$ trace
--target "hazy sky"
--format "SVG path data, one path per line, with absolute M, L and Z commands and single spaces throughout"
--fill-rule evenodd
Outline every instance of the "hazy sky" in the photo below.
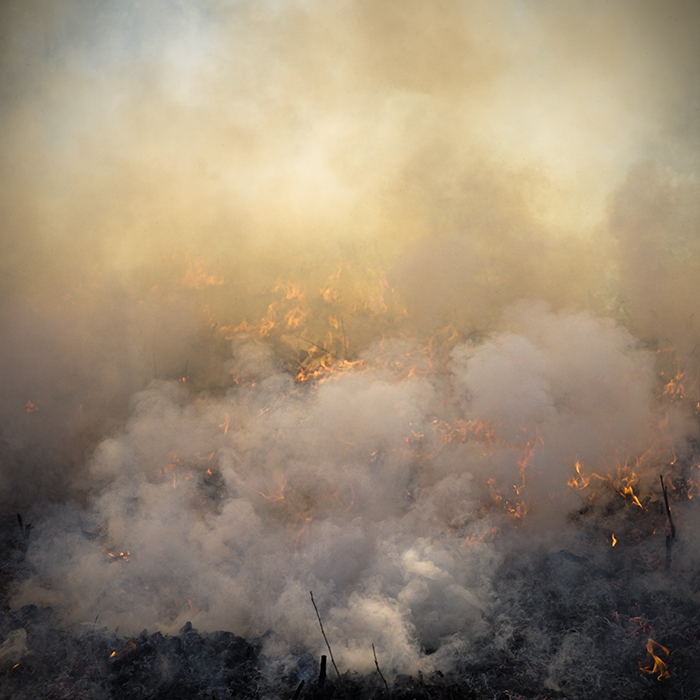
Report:
M 82 417 L 107 414 L 155 376 L 219 376 L 227 351 L 205 339 L 222 340 L 244 320 L 253 325 L 265 316 L 279 322 L 301 305 L 310 338 L 326 340 L 342 326 L 348 351 L 358 353 L 381 334 L 404 333 L 425 337 L 450 324 L 463 335 L 499 326 L 502 310 L 521 299 L 544 300 L 553 306 L 612 315 L 646 343 L 689 355 L 697 343 L 700 266 L 698 159 L 700 151 L 700 9 L 696 2 L 625 1 L 611 2 L 438 1 L 108 2 L 77 0 L 55 3 L 9 0 L 0 10 L 0 319 L 4 340 L 0 354 L 6 438 L 12 445 L 53 426 L 24 425 L 26 400 L 54 405 L 59 426 L 82 405 Z

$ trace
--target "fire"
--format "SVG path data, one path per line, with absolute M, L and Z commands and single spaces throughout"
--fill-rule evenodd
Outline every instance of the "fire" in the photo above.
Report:
M 341 373 L 348 370 L 361 368 L 365 364 L 360 360 L 352 361 L 338 360 L 326 350 L 326 357 L 322 356 L 314 361 L 309 361 L 305 363 L 306 366 L 301 368 L 295 377 L 296 381 L 302 383 L 312 380 L 322 381 L 334 374 Z
M 255 491 L 260 495 L 269 502 L 273 503 L 281 501 L 285 499 L 284 492 L 287 486 L 287 481 L 285 477 L 281 476 L 279 480 L 278 487 L 276 492 L 271 492 L 267 494 L 261 491 Z
M 447 443 L 454 442 L 458 442 L 462 443 L 471 440 L 484 444 L 492 445 L 497 440 L 494 426 L 488 422 L 476 420 L 468 420 L 458 419 L 453 424 L 443 420 L 433 419 L 433 431 L 441 440 Z
M 695 470 L 700 470 L 700 464 L 695 464 L 691 469 L 694 476 L 692 476 L 688 479 L 687 486 L 687 496 L 690 501 L 700 492 L 700 474 Z
M 612 543 L 612 547 L 615 547 L 617 543 L 617 540 L 614 533 L 612 533 L 611 537 Z
M 631 500 L 633 504 L 643 509 L 643 507 L 637 496 L 634 493 L 632 486 L 624 486 L 620 492 L 621 495 L 627 499 Z
M 652 675 L 658 674 L 657 680 L 661 680 L 670 677 L 670 673 L 668 670 L 667 665 L 659 656 L 654 653 L 654 649 L 658 649 L 668 659 L 670 653 L 668 649 L 659 643 L 648 637 L 646 645 L 646 649 L 651 658 L 647 667 L 640 666 L 640 670 L 644 673 Z
M 491 478 L 486 481 L 490 491 L 491 501 L 494 504 L 502 507 L 506 513 L 508 513 L 512 520 L 518 520 L 523 518 L 527 513 L 527 506 L 523 499 L 517 497 L 524 486 L 512 485 L 516 497 L 504 498 L 503 494 L 498 490 L 495 479 Z
M 577 460 L 575 463 L 575 468 L 577 475 L 570 478 L 567 482 L 568 486 L 575 489 L 582 490 L 588 487 L 592 479 L 596 479 L 609 484 L 624 498 L 640 508 L 644 507 L 634 491 L 633 486 L 637 484 L 639 480 L 637 473 L 629 470 L 626 464 L 622 467 L 618 467 L 616 480 L 606 476 L 602 476 L 596 473 L 592 473 L 588 476 L 583 475 L 581 463 Z M 642 458 L 640 458 L 636 461 L 639 463 Z
M 640 616 L 635 616 L 637 617 L 630 618 L 628 624 L 630 628 L 627 636 L 631 638 L 641 633 L 647 635 L 652 633 L 653 629 L 646 619 Z
M 575 468 L 578 475 L 579 476 L 570 478 L 567 483 L 569 487 L 581 490 L 587 487 L 593 478 L 603 481 L 608 481 L 608 478 L 601 476 L 596 473 L 592 473 L 587 477 L 583 475 L 581 470 L 582 466 L 578 459 L 575 463 Z
M 125 561 L 129 561 L 130 553 L 127 549 L 127 551 L 118 553 L 110 552 L 108 554 L 112 559 L 112 561 L 122 560 Z
M 28 399 L 25 405 L 25 406 L 27 413 L 33 413 L 39 410 L 39 408 L 35 403 Z
M 193 289 L 201 289 L 205 287 L 224 285 L 225 280 L 221 277 L 207 271 L 203 259 L 198 258 L 193 261 L 188 261 L 188 268 L 183 277 L 181 283 L 184 288 Z

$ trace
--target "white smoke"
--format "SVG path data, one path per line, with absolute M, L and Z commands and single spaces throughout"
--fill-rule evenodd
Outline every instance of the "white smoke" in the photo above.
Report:
M 388 671 L 415 671 L 442 656 L 425 657 L 423 652 L 475 643 L 490 627 L 494 578 L 516 538 L 522 547 L 564 547 L 574 532 L 566 517 L 583 501 L 566 481 L 575 475 L 575 461 L 606 476 L 647 449 L 661 417 L 654 392 L 653 354 L 639 348 L 627 330 L 589 314 L 553 313 L 542 305 L 522 304 L 509 311 L 509 330 L 496 333 L 480 344 L 456 344 L 448 361 L 412 376 L 398 369 L 397 356 L 415 350 L 414 343 L 398 341 L 370 349 L 361 366 L 339 371 L 322 382 L 300 385 L 278 368 L 268 348 L 257 341 L 237 342 L 228 368 L 249 378 L 223 395 L 191 397 L 180 383 L 157 381 L 133 397 L 130 417 L 123 428 L 97 446 L 89 465 L 90 507 L 68 519 L 62 513 L 41 523 L 29 554 L 38 574 L 23 584 L 13 603 L 42 602 L 53 605 L 71 622 L 100 621 L 125 633 L 159 629 L 173 633 L 188 620 L 202 630 L 227 629 L 244 636 L 267 636 L 268 649 L 279 655 L 301 647 L 323 652 L 309 591 L 315 592 L 339 665 L 364 672 L 372 668 L 371 644 L 375 644 Z M 443 428 L 450 425 L 489 425 L 488 440 L 473 431 L 452 442 Z M 504 502 L 521 503 L 520 518 L 508 512 Z M 527 546 L 516 533 L 528 533 Z

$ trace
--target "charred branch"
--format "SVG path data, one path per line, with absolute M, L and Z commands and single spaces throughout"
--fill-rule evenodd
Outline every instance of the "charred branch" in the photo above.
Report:
M 665 565 L 666 571 L 670 571 L 673 544 L 676 536 L 676 531 L 671 512 L 668 499 L 667 489 L 664 483 L 663 475 L 660 475 L 660 480 L 664 501 L 665 509 L 669 524 L 669 533 L 666 538 L 666 563 Z
M 326 655 L 322 655 L 321 658 L 320 668 L 318 682 L 318 688 L 321 689 L 324 687 L 326 678 L 326 671 L 327 659 Z
M 376 645 L 372 644 L 372 648 L 374 659 L 375 666 L 378 674 L 384 685 L 386 692 L 388 698 L 390 698 L 390 693 L 389 688 L 387 682 L 382 673 L 379 666 L 376 651 L 375 646 Z
M 324 630 L 322 620 L 317 606 L 314 599 L 313 593 L 314 592 L 310 591 L 310 595 L 313 606 L 318 620 L 322 635 L 328 649 L 332 664 L 334 668 L 339 679 L 341 677 L 333 656 L 333 654 L 328 640 Z

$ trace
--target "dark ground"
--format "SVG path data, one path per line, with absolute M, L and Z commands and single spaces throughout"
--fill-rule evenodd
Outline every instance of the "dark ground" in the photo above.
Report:
M 581 545 L 577 553 L 567 550 L 509 558 L 495 584 L 496 594 L 488 633 L 453 663 L 451 671 L 412 678 L 399 676 L 389 682 L 389 696 L 395 700 L 529 700 L 581 699 L 700 700 L 700 607 L 691 593 L 700 574 L 684 563 L 683 535 L 673 542 L 667 571 L 666 516 L 661 499 L 635 509 L 624 505 L 588 508 L 571 517 L 580 523 Z M 319 660 L 300 650 L 294 663 L 264 657 L 262 640 L 245 640 L 225 631 L 201 633 L 186 624 L 175 637 L 145 632 L 136 637 L 122 637 L 100 626 L 99 617 L 92 625 L 64 628 L 53 610 L 28 606 L 12 610 L 9 601 L 15 582 L 32 573 L 24 555 L 31 545 L 32 529 L 13 512 L 0 517 L 0 700 L 176 700 L 248 698 L 278 700 L 380 699 L 388 694 L 377 671 L 362 677 L 348 670 L 339 680 L 329 662 L 325 682 L 319 680 Z M 612 521 L 626 544 L 614 549 L 602 539 Z M 646 648 L 652 638 L 652 650 L 668 666 L 668 678 L 658 669 L 652 674 L 653 660 Z M 676 488 L 673 509 L 696 507 Z

